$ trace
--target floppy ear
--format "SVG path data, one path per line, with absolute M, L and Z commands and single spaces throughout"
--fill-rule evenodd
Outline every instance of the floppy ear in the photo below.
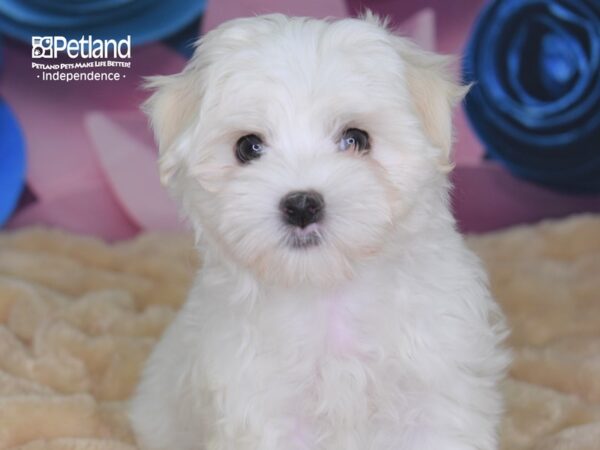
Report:
M 180 166 L 182 159 L 182 151 L 178 146 L 178 139 L 197 117 L 200 103 L 201 95 L 197 81 L 188 73 L 184 69 L 182 73 L 169 76 L 148 77 L 145 87 L 155 92 L 150 97 L 142 106 L 143 111 L 149 116 L 151 125 L 159 148 L 159 170 L 161 183 L 166 186 Z
M 453 61 L 452 57 L 440 55 L 422 50 L 406 39 L 394 36 L 395 44 L 397 50 L 406 65 L 406 79 L 415 111 L 431 144 L 442 151 L 442 165 L 450 165 L 450 155 L 453 141 L 452 110 L 455 105 L 460 102 L 468 90 L 470 86 L 462 86 L 454 80 L 450 66 Z

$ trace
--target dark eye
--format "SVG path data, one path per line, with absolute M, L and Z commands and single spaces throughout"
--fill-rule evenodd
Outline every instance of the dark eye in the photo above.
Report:
M 365 131 L 355 128 L 350 128 L 345 130 L 343 134 L 339 143 L 339 148 L 341 151 L 345 151 L 349 150 L 359 152 L 367 152 L 370 148 L 369 135 Z
M 235 153 L 236 157 L 241 164 L 246 164 L 252 160 L 260 157 L 263 152 L 264 148 L 262 140 L 257 136 L 253 134 L 242 136 L 237 142 L 235 148 Z

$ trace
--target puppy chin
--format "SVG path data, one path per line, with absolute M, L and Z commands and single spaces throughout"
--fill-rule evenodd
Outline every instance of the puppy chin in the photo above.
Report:
M 314 244 L 303 241 L 302 247 L 291 248 L 288 252 L 266 267 L 258 275 L 265 283 L 283 286 L 290 288 L 298 286 L 330 287 L 351 279 L 355 273 L 348 259 L 334 250 L 319 248 L 326 246 L 322 243 Z M 273 271 L 273 264 L 277 264 L 278 269 Z
M 304 229 L 300 232 L 291 232 L 277 250 L 263 255 L 245 265 L 262 284 L 289 288 L 306 287 L 330 287 L 351 279 L 354 274 L 353 266 L 344 254 L 326 242 L 317 230 L 310 231 Z
M 379 224 L 369 228 L 370 233 L 358 233 L 358 223 L 345 224 L 333 220 L 315 223 L 302 227 L 290 225 L 282 222 L 274 213 L 270 225 L 261 227 L 259 221 L 254 222 L 248 215 L 243 221 L 230 220 L 221 223 L 219 240 L 221 248 L 215 259 L 226 257 L 243 271 L 248 272 L 263 286 L 275 286 L 293 288 L 309 288 L 334 287 L 355 278 L 358 268 L 363 266 L 382 252 L 385 244 L 388 240 L 390 230 L 382 217 Z
M 305 287 L 333 287 L 355 278 L 358 268 L 363 266 L 382 252 L 391 230 L 385 213 L 370 226 L 367 233 L 360 229 L 359 221 L 351 222 L 349 218 L 344 222 L 329 221 L 310 224 L 302 227 L 282 223 L 274 213 L 269 226 L 261 225 L 260 221 L 252 219 L 263 216 L 254 214 L 241 216 L 234 220 L 221 221 L 216 241 L 220 247 L 216 259 L 227 258 L 242 270 L 250 273 L 262 285 L 298 288 Z
M 285 245 L 290 247 L 299 251 L 321 245 L 323 238 L 320 226 L 316 224 L 311 224 L 305 228 L 291 227 L 285 239 Z

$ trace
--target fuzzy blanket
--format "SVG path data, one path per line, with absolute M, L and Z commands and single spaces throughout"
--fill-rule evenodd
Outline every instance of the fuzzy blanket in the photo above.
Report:
M 43 229 L 32 229 L 0 235 L 0 449 L 39 450 L 136 450 L 125 411 L 145 358 L 181 303 L 198 264 L 189 236 L 146 234 L 132 241 L 111 245 L 96 240 Z M 501 429 L 503 450 L 600 450 L 600 217 L 580 216 L 561 221 L 469 238 L 469 243 L 489 267 L 492 289 L 508 316 L 513 330 L 510 342 L 516 358 L 506 385 L 507 414 Z

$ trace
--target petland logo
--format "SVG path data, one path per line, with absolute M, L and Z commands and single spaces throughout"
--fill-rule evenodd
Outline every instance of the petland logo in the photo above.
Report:
M 68 39 L 63 36 L 32 36 L 32 69 L 38 72 L 37 77 L 43 81 L 60 81 L 64 82 L 81 81 L 118 81 L 126 76 L 125 71 L 131 68 L 131 35 L 121 39 L 95 39 L 90 35 L 75 39 Z
M 118 59 L 127 59 L 131 57 L 131 36 L 129 35 L 125 38 L 118 41 L 115 39 L 94 39 L 89 34 L 87 37 L 83 36 L 79 39 L 67 39 L 63 36 L 32 36 L 32 58 L 57 58 L 60 52 L 65 52 L 68 57 L 73 59 L 78 58 L 88 59 L 92 58 L 97 59 L 113 58 Z

